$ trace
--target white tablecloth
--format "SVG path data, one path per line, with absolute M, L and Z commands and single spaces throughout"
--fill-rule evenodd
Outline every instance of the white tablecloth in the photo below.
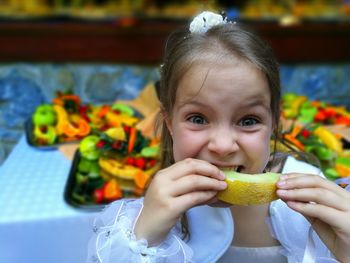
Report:
M 86 258 L 87 244 L 89 238 L 92 234 L 92 222 L 96 213 L 80 210 L 67 204 L 64 199 L 64 191 L 70 168 L 71 162 L 59 150 L 40 150 L 30 147 L 23 136 L 0 168 L 0 263 L 76 263 L 85 262 Z

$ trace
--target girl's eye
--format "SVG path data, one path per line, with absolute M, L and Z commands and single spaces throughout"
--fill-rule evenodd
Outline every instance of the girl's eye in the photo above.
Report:
M 250 117 L 249 118 L 245 118 L 240 121 L 239 125 L 244 126 L 250 126 L 258 124 L 258 120 L 254 118 Z
M 188 118 L 189 121 L 195 124 L 205 124 L 207 123 L 205 119 L 202 117 L 198 115 L 194 115 L 196 116 L 192 116 Z

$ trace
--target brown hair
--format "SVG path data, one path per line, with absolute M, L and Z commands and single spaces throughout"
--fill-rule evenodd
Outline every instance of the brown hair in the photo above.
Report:
M 237 24 L 228 23 L 213 27 L 203 34 L 190 33 L 188 29 L 175 32 L 169 36 L 165 49 L 164 60 L 161 69 L 161 75 L 159 85 L 157 89 L 158 96 L 162 106 L 162 111 L 167 115 L 171 117 L 179 82 L 190 67 L 202 60 L 203 57 L 208 58 L 219 59 L 230 54 L 237 58 L 247 61 L 258 68 L 265 75 L 270 89 L 271 101 L 270 105 L 273 118 L 275 140 L 278 136 L 280 111 L 280 89 L 279 66 L 270 46 L 256 35 L 242 26 Z M 162 118 L 158 124 L 161 130 L 161 167 L 164 168 L 172 165 L 174 161 L 172 143 L 172 138 Z M 184 216 L 182 219 L 184 233 L 186 238 L 188 233 L 186 219 Z

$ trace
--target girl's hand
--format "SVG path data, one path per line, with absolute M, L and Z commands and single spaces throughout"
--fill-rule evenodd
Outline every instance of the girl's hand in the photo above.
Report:
M 304 215 L 326 245 L 339 261 L 344 262 L 350 262 L 350 193 L 340 187 L 332 182 L 315 175 L 295 174 L 283 175 L 277 185 L 278 189 L 277 194 L 281 199 L 285 201 L 290 208 Z
M 150 246 L 158 244 L 164 239 L 170 230 L 185 211 L 197 205 L 208 204 L 217 201 L 215 197 L 218 191 L 225 189 L 227 185 L 224 181 L 225 175 L 215 166 L 203 160 L 191 159 L 186 159 L 176 163 L 169 167 L 158 172 L 153 178 L 144 198 L 144 206 L 135 226 L 135 234 L 137 238 L 145 238 Z

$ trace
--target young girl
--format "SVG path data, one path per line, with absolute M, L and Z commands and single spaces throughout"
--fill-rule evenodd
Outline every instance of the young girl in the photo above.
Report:
M 205 12 L 196 17 L 191 24 L 189 31 L 175 33 L 168 40 L 158 93 L 160 101 L 163 124 L 161 137 L 162 147 L 162 169 L 154 176 L 144 197 L 137 200 L 122 200 L 112 203 L 99 217 L 94 228 L 95 235 L 90 243 L 88 262 L 319 262 L 350 262 L 350 193 L 319 175 L 320 171 L 314 167 L 290 157 L 278 165 L 271 165 L 270 142 L 271 137 L 277 138 L 279 123 L 279 103 L 280 99 L 279 70 L 271 49 L 256 36 L 216 14 Z M 230 206 L 215 199 L 218 191 L 225 189 L 224 175 L 220 170 L 224 168 L 246 173 L 260 173 L 270 169 L 284 173 L 277 185 L 280 199 L 269 204 L 254 206 Z

